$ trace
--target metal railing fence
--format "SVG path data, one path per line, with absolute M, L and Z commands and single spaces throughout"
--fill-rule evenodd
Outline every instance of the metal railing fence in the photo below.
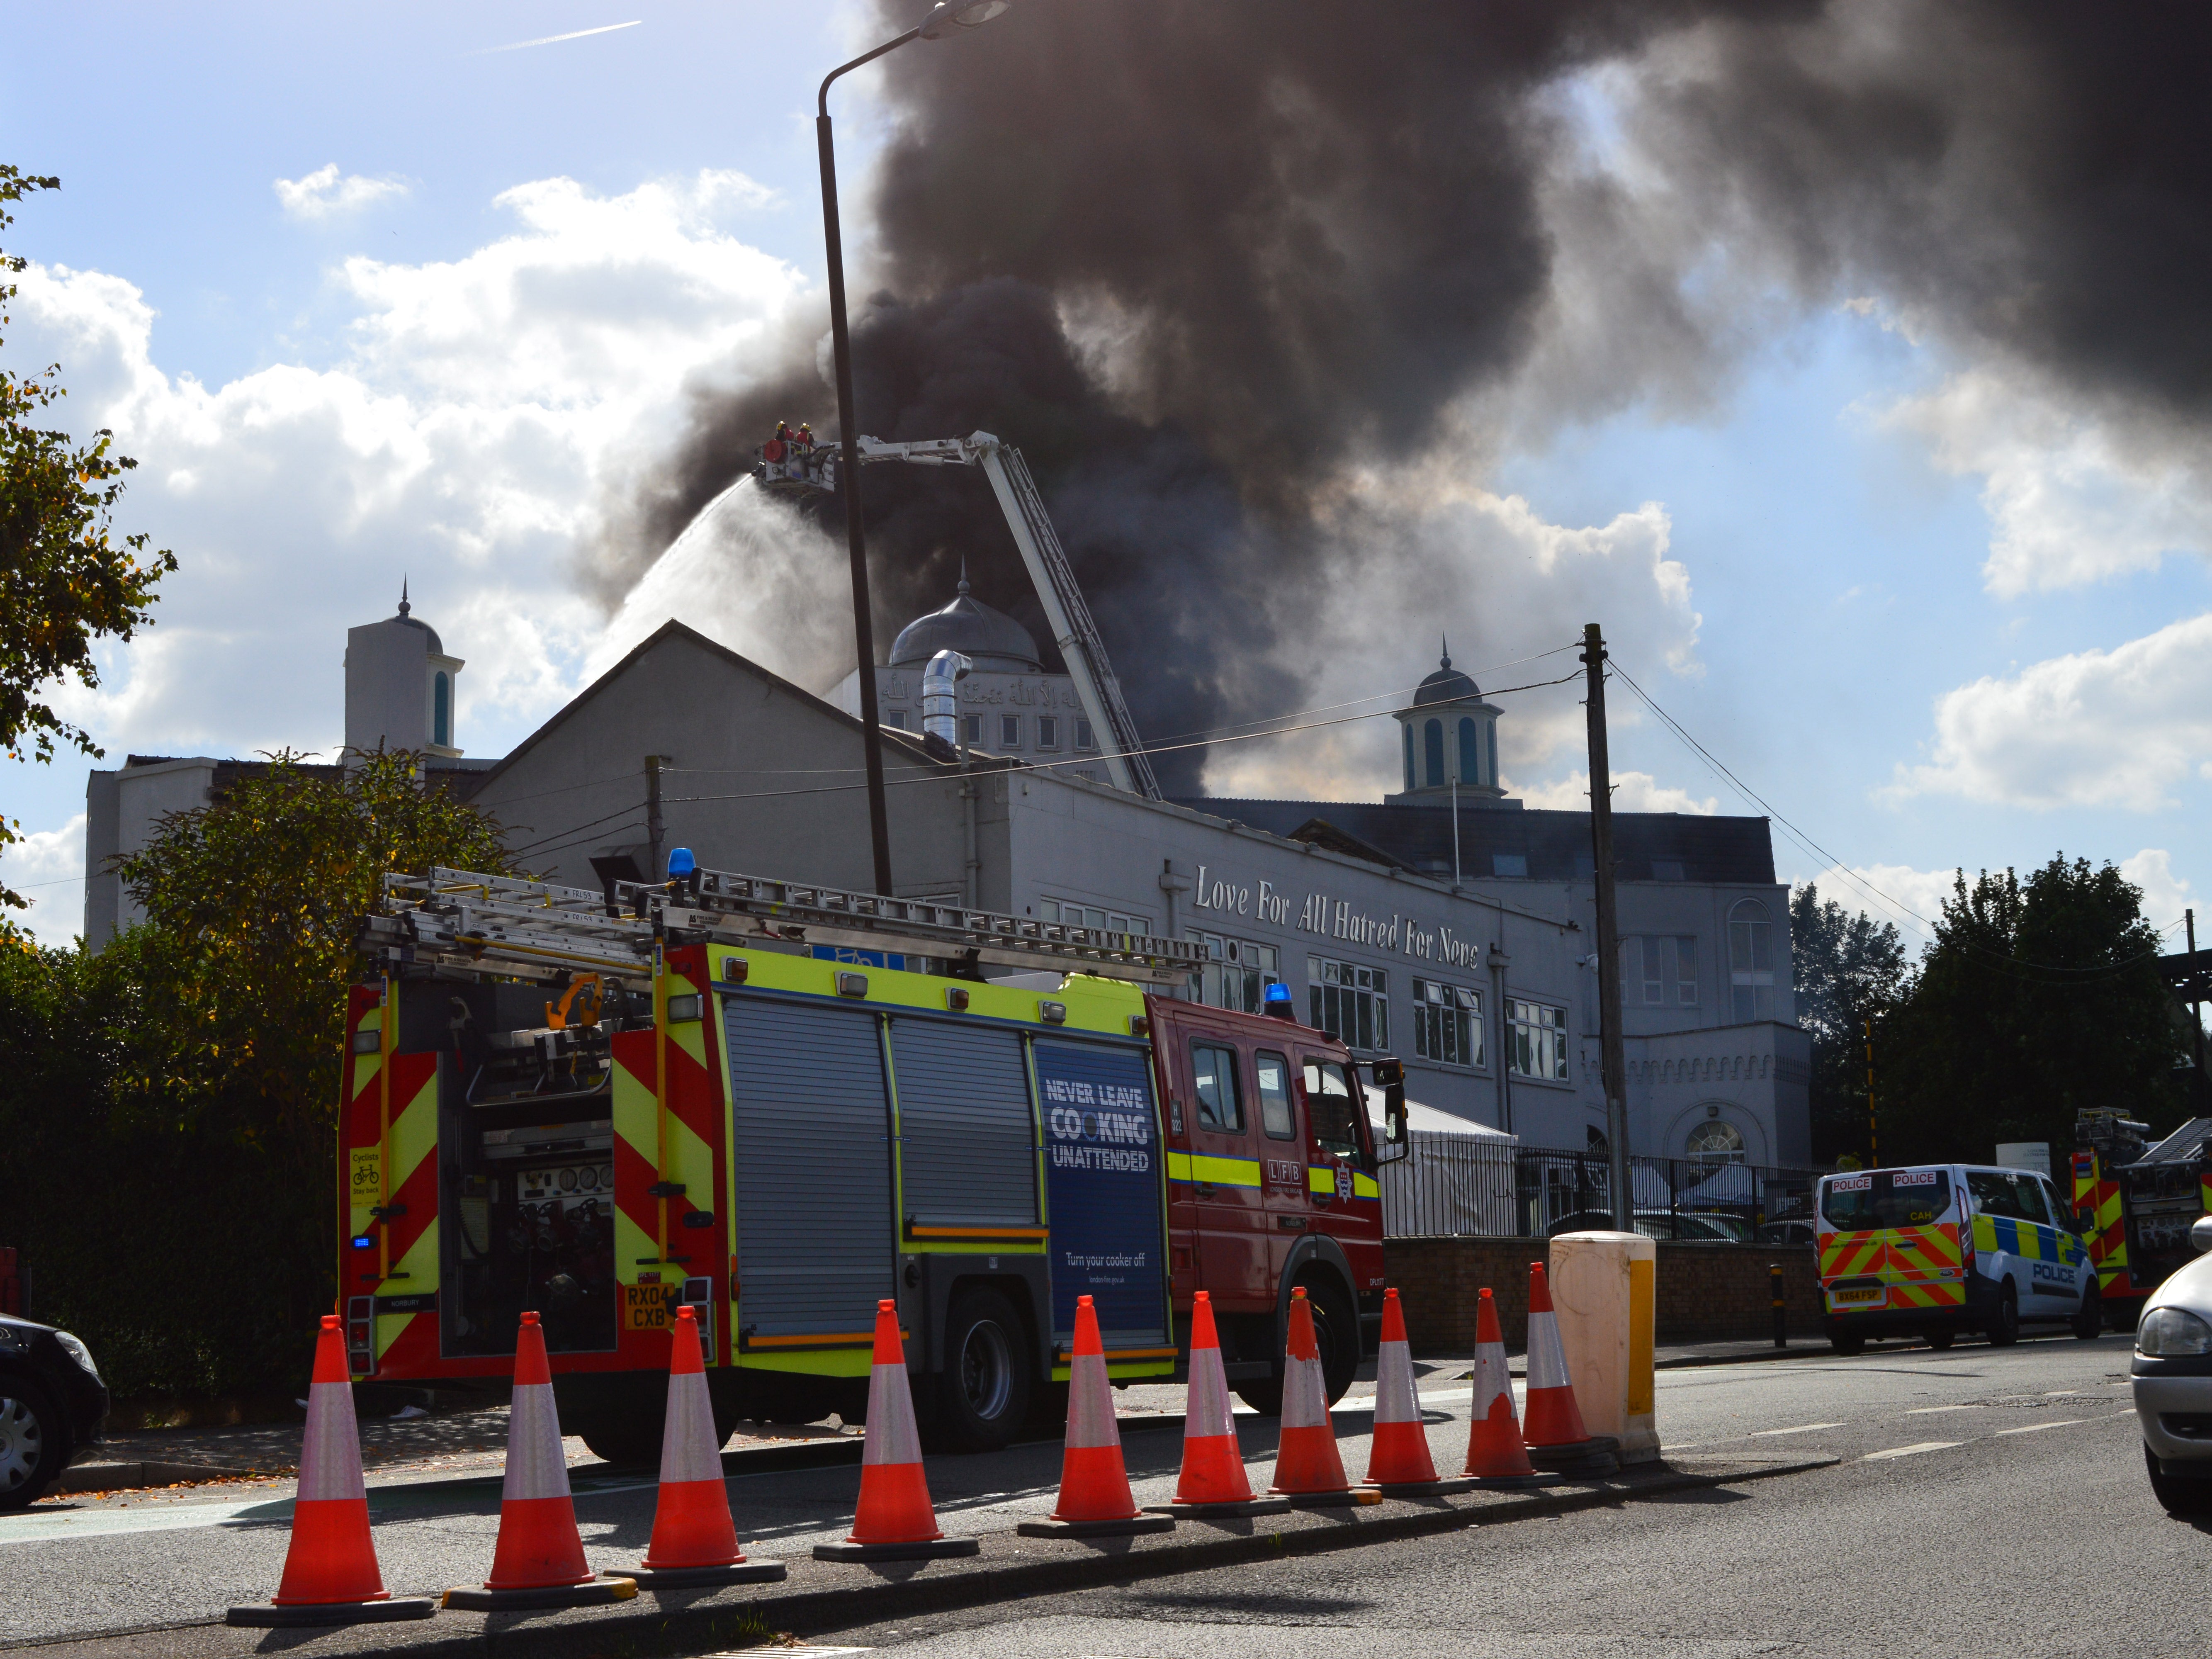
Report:
M 1462 1136 L 1413 1133 L 1408 1158 L 1382 1165 L 1380 1173 L 1386 1237 L 1474 1236 L 1540 1237 L 1561 1231 L 1611 1226 L 1611 1181 L 1605 1153 L 1521 1146 Z M 1812 1189 L 1820 1171 L 1739 1164 L 1634 1157 L 1629 1162 L 1636 1228 L 1656 1237 L 1703 1242 L 1753 1242 L 1758 1227 L 1773 1219 L 1809 1216 Z

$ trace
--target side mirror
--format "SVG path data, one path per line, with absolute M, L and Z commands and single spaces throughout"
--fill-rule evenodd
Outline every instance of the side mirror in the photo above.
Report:
M 2212 1213 L 2198 1218 L 2191 1227 L 2190 1238 L 2192 1248 L 2199 1255 L 2212 1250 Z
M 1399 1161 L 1410 1156 L 1402 1061 L 1389 1056 L 1370 1062 L 1374 1081 L 1383 1092 L 1384 1139 L 1377 1152 L 1377 1163 Z

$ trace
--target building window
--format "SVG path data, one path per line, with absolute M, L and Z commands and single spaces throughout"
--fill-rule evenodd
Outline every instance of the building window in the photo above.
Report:
M 1073 746 L 1079 750 L 1096 750 L 1097 745 L 1093 728 L 1090 720 L 1078 716 L 1073 722 Z
M 1476 721 L 1470 717 L 1462 717 L 1458 723 L 1459 778 L 1462 783 L 1479 785 L 1482 782 L 1479 729 Z
M 1417 1056 L 1448 1065 L 1480 1066 L 1485 1063 L 1482 999 L 1480 992 L 1415 977 L 1412 982 L 1412 1014 Z
M 1689 1134 L 1686 1146 L 1686 1156 L 1692 1160 L 1711 1164 L 1741 1164 L 1746 1161 L 1745 1142 L 1741 1131 L 1725 1121 L 1711 1120 L 1698 1124 Z
M 1431 718 L 1424 724 L 1424 757 L 1427 785 L 1432 787 L 1445 785 L 1443 729 L 1440 720 Z
M 1569 1080 L 1565 1009 L 1526 1000 L 1510 1000 L 1508 1006 L 1510 1071 L 1516 1076 L 1564 1082 Z
M 1690 936 L 1638 936 L 1623 939 L 1623 975 L 1625 1000 L 1635 1000 L 1640 986 L 1642 1005 L 1648 1006 L 1694 1006 L 1698 1003 L 1696 938 Z
M 1188 937 L 1206 947 L 1208 959 L 1201 970 L 1190 977 L 1190 998 L 1205 1005 L 1255 1013 L 1262 1013 L 1264 988 L 1281 980 L 1279 951 L 1276 947 L 1194 930 Z
M 902 710 L 881 710 L 880 714 L 881 723 L 884 726 L 902 731 L 906 730 L 906 713 Z
M 1059 746 L 1058 718 L 1042 714 L 1037 720 L 1038 747 L 1042 750 L 1056 750 Z
M 1311 1024 L 1356 1049 L 1382 1049 L 1389 1047 L 1386 970 L 1310 956 L 1309 969 Z
M 433 744 L 438 746 L 451 746 L 451 680 L 447 672 L 440 671 L 434 676 L 433 694 Z
M 1526 854 L 1493 854 L 1492 860 L 1493 877 L 1506 878 L 1527 878 L 1528 873 Z
M 1041 899 L 1036 908 L 1038 915 L 1045 921 L 1117 933 L 1150 934 L 1152 925 L 1151 918 L 1138 915 L 1123 913 L 1048 897 Z
M 1001 748 L 1009 750 L 1018 749 L 1021 743 L 1021 717 L 1014 714 L 1002 714 L 1000 718 L 1000 744 Z
M 963 715 L 960 717 L 962 741 L 970 748 L 981 748 L 982 744 L 983 717 L 980 715 Z
M 1685 880 L 1685 869 L 1683 862 L 1678 860 L 1653 860 L 1650 865 L 1651 878 L 1655 881 L 1680 882 Z
M 1406 791 L 1413 792 L 1418 785 L 1414 757 L 1414 743 L 1413 729 L 1410 724 L 1401 726 L 1403 738 L 1403 761 L 1404 787 Z
M 1747 898 L 1732 906 L 1729 917 L 1730 981 L 1732 995 L 1732 1020 L 1738 1024 L 1774 1018 L 1774 968 L 1772 926 L 1764 903 Z

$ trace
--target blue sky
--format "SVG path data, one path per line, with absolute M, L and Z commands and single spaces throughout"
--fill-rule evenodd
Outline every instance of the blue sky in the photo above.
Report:
M 142 462 L 122 514 L 180 556 L 143 642 L 104 653 L 107 686 L 64 699 L 111 752 L 230 753 L 333 742 L 344 627 L 386 615 L 404 572 L 423 615 L 465 659 L 459 741 L 473 754 L 502 753 L 644 629 L 674 611 L 806 684 L 827 685 L 842 647 L 835 550 L 752 534 L 704 550 L 712 581 L 672 560 L 610 614 L 577 562 L 605 501 L 678 431 L 685 385 L 757 368 L 781 319 L 821 310 L 812 88 L 864 27 L 848 8 L 633 4 L 381 8 L 373 16 L 275 7 L 125 15 L 90 49 L 83 15 L 51 7 L 21 15 L 0 78 L 0 158 L 64 182 L 23 206 L 5 246 L 33 261 L 0 355 L 18 371 L 60 360 L 76 425 L 110 424 Z M 1344 590 L 1351 651 L 1316 687 L 1316 704 L 1407 685 L 1427 667 L 1439 621 L 1474 670 L 1561 644 L 1585 617 L 1605 622 L 1626 668 L 1728 766 L 1880 893 L 1929 915 L 1951 866 L 2033 866 L 2057 850 L 2124 863 L 2157 926 L 2178 921 L 2203 862 L 2212 600 L 2203 564 L 2212 512 L 2198 459 L 2111 404 L 2084 409 L 2020 364 L 1969 355 L 1877 294 L 1760 326 L 1695 405 L 1638 404 L 1595 422 L 1507 421 L 1522 436 L 1432 456 L 1390 580 Z M 33 839 L 9 862 L 41 936 L 65 939 L 79 923 L 83 762 L 8 769 L 0 800 Z M 1377 793 L 1389 785 L 1390 734 L 1384 723 L 1224 757 L 1212 781 L 1220 791 Z M 1613 759 L 1625 807 L 1753 811 L 1616 689 Z M 1505 726 L 1510 778 L 1534 805 L 1576 804 L 1579 714 L 1569 687 L 1514 701 Z M 823 605 L 811 632 L 773 628 L 748 599 L 747 559 L 769 560 Z M 838 94 L 850 238 L 870 154 L 872 86 L 860 76 Z M 1776 835 L 1780 872 L 1814 877 L 1826 860 Z M 637 26 L 514 51 L 489 49 L 635 20 Z M 1585 109 L 1599 149 L 1613 142 L 1601 104 Z

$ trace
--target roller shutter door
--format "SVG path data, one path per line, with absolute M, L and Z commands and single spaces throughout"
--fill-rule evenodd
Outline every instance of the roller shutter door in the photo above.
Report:
M 1032 1227 L 1038 1223 L 1036 1141 L 1022 1039 L 1016 1032 L 942 1022 L 894 1018 L 891 1029 L 894 1074 L 899 1109 L 904 1213 L 920 1222 Z
M 877 1018 L 866 1011 L 737 996 L 724 999 L 732 1097 L 732 1152 L 741 1296 L 738 1327 L 750 1335 L 871 1333 L 878 1299 L 895 1294 L 888 1103 Z

